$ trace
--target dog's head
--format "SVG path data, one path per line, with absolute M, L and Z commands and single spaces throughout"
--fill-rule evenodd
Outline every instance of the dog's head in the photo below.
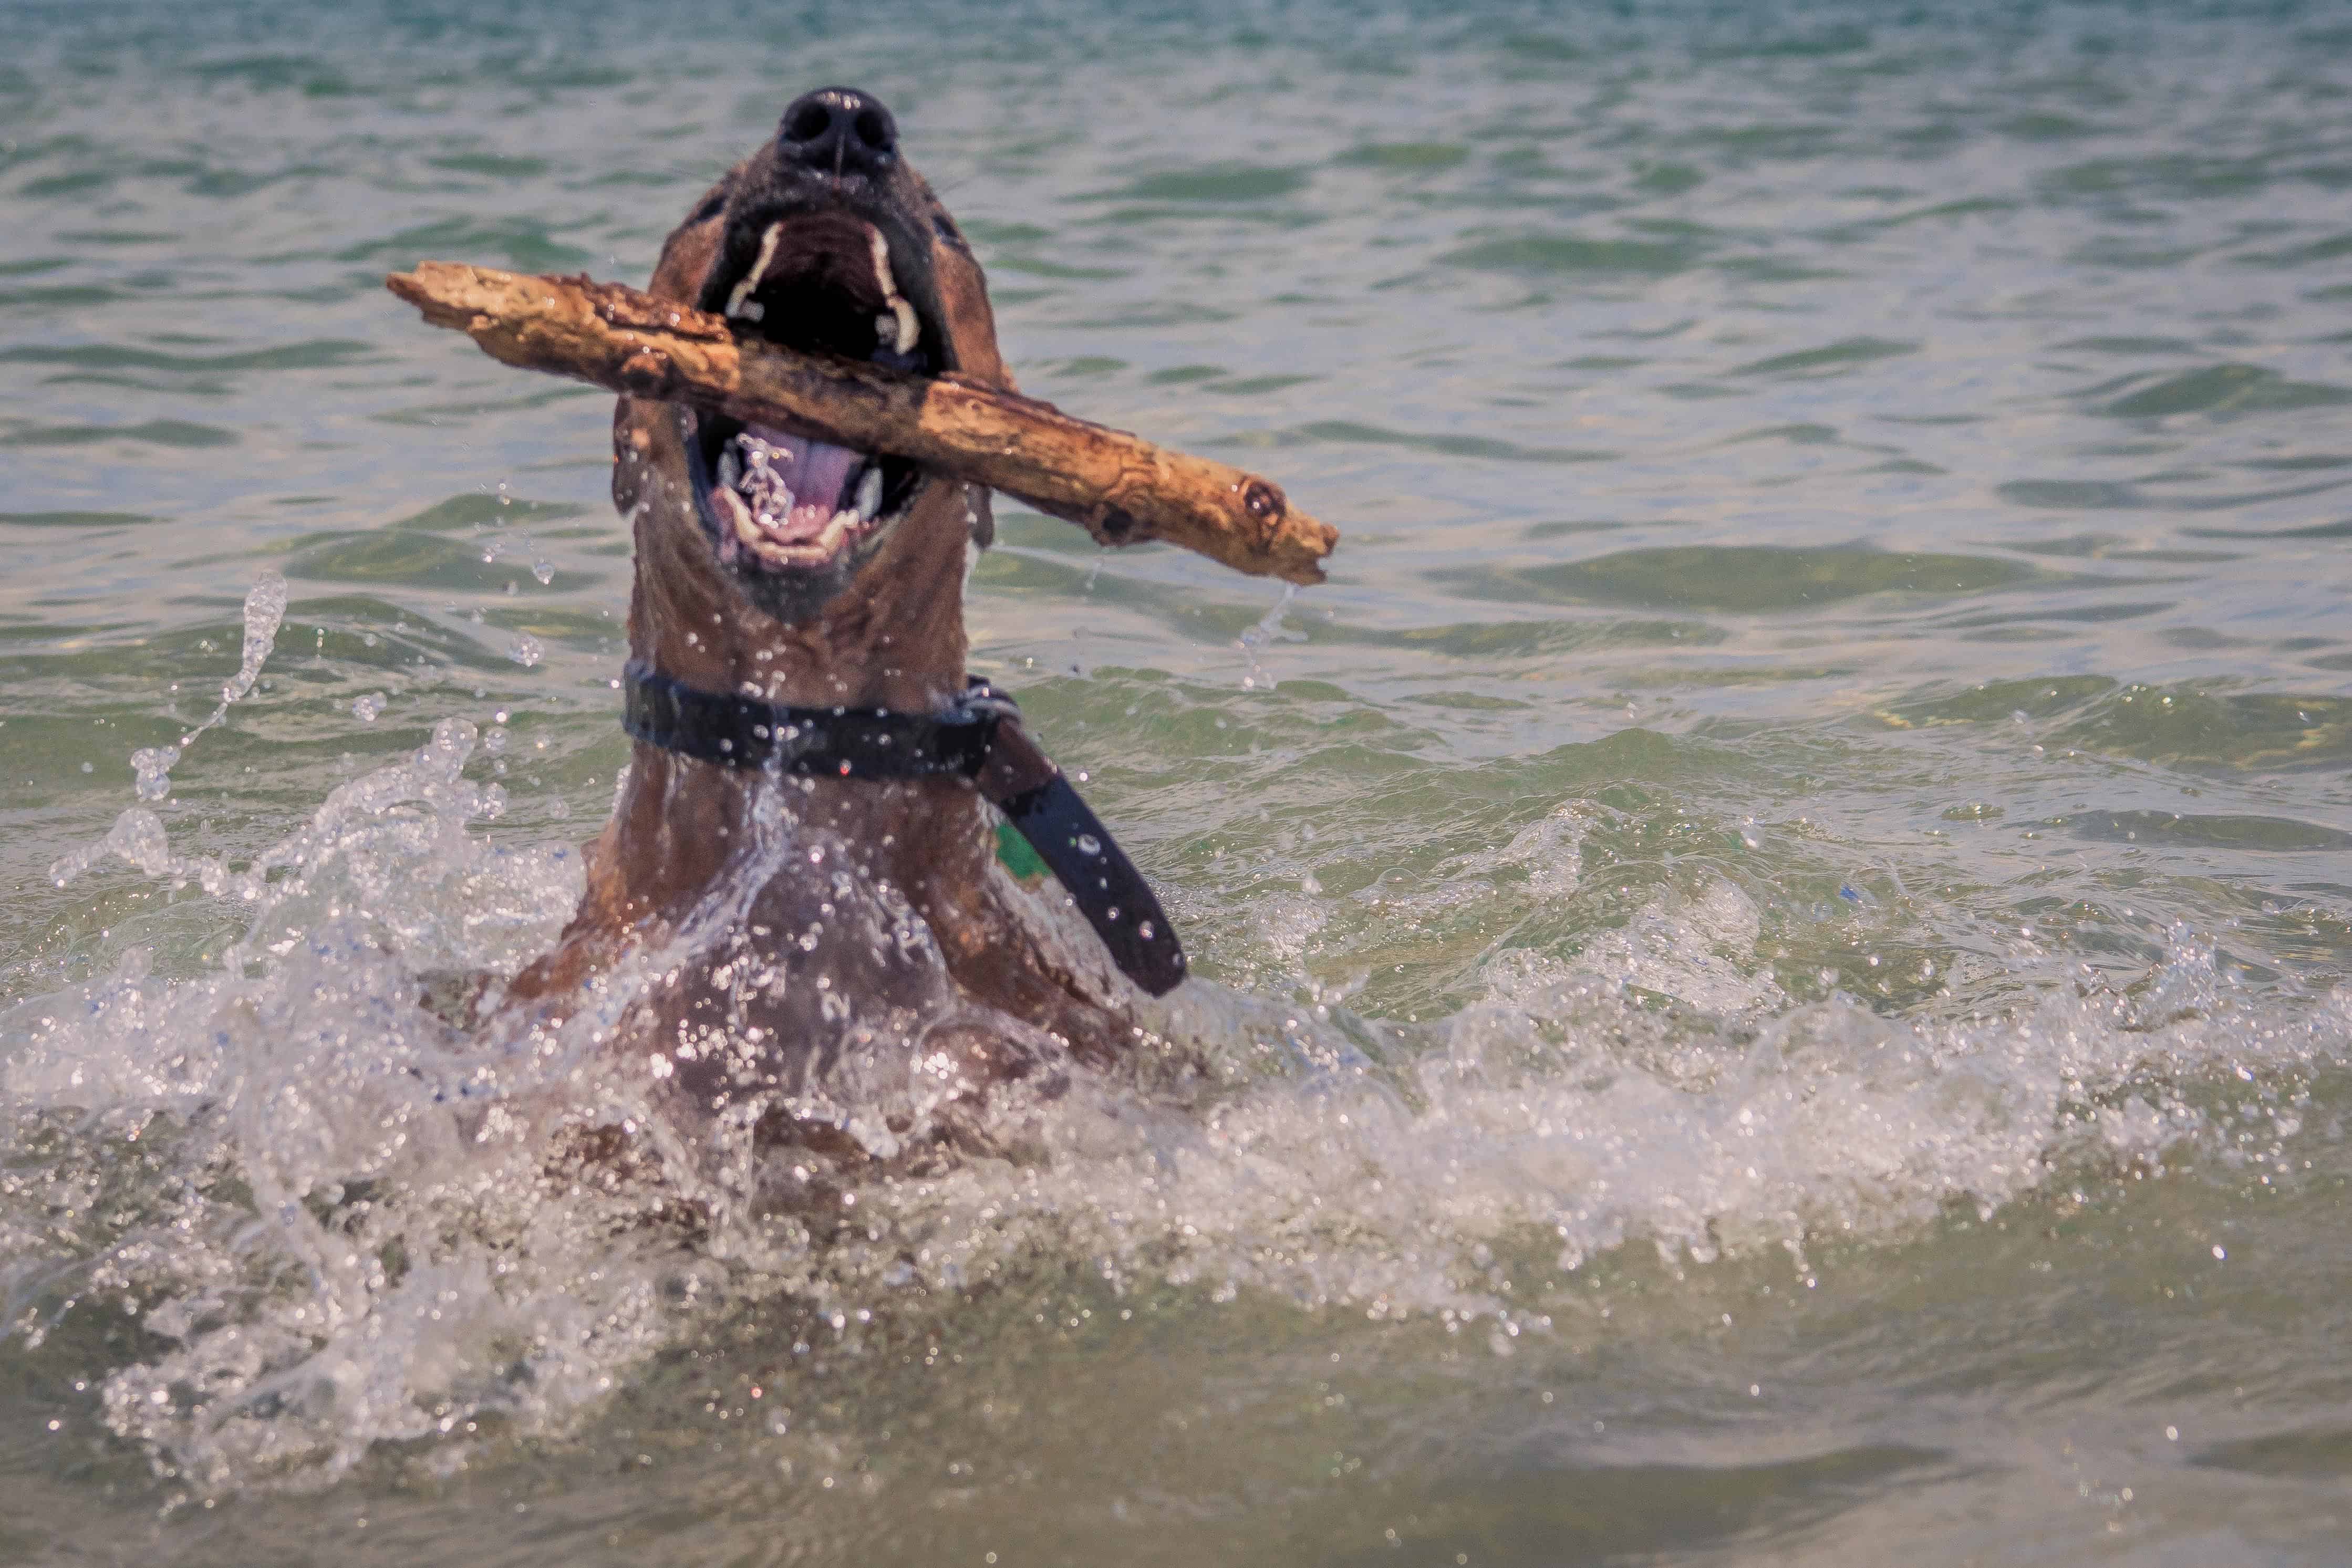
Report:
M 900 152 L 893 116 L 875 99 L 853 89 L 812 91 L 787 107 L 775 134 L 707 193 L 665 244 L 651 292 L 728 317 L 738 333 L 931 376 L 950 371 L 984 384 L 1010 385 L 999 354 L 982 274 L 953 221 Z M 795 627 L 831 612 L 867 574 L 961 575 L 966 538 L 986 543 L 986 494 L 897 456 L 864 452 L 706 412 L 625 399 L 616 423 L 616 497 L 625 510 L 654 499 L 639 524 L 641 587 L 647 548 L 658 548 L 662 571 L 704 579 L 691 601 Z

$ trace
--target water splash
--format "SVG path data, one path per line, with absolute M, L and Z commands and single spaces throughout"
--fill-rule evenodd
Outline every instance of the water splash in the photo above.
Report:
M 2147 995 L 2118 1015 L 2116 997 L 2058 988 L 2009 1015 L 1936 1023 L 1883 1018 L 1846 997 L 1791 1007 L 1765 981 L 1728 993 L 1715 946 L 1753 942 L 1755 910 L 1721 884 L 1696 900 L 1657 908 L 1631 973 L 1622 948 L 1574 962 L 1509 953 L 1488 965 L 1485 997 L 1421 1037 L 1426 1048 L 1259 1082 L 1203 1122 L 1137 1116 L 1131 1105 L 1079 1105 L 1054 1127 L 1057 1155 L 1044 1169 L 966 1168 L 924 1188 L 869 1193 L 862 1211 L 892 1217 L 876 1246 L 940 1289 L 992 1275 L 1028 1248 L 1087 1257 L 1112 1282 L 1252 1290 L 1314 1307 L 1541 1327 L 1586 1265 L 1628 1246 L 1652 1249 L 1674 1270 L 1769 1253 L 1806 1270 L 1814 1246 L 1914 1236 L 1958 1204 L 1982 1217 L 2052 1182 L 2162 1178 L 2170 1161 L 2236 1146 L 2206 1104 L 2214 1083 L 2284 1081 L 2344 1057 L 2352 1031 L 2352 992 L 2336 991 L 2309 1013 L 2283 1013 L 2232 998 L 2210 947 L 2183 939 Z M 2267 1159 L 2302 1126 L 2292 1092 L 2275 1095 L 2262 1123 Z M 1696 1031 L 1660 1014 L 1660 995 L 1731 1009 L 1721 1025 Z M 1312 1044 L 1315 1027 L 1293 1009 L 1285 1035 Z
M 1257 650 L 1276 639 L 1304 640 L 1304 633 L 1286 631 L 1282 624 L 1297 596 L 1297 584 L 1286 583 L 1273 607 L 1257 622 L 1236 640 L 1235 646 L 1244 653 L 1249 669 L 1242 683 L 1244 689 L 1271 687 L 1275 683 L 1257 660 Z
M 210 716 L 182 737 L 176 746 L 137 749 L 131 757 L 136 799 L 145 802 L 160 802 L 170 795 L 170 771 L 202 734 L 224 722 L 231 706 L 251 692 L 273 647 L 289 601 L 287 580 L 274 570 L 264 570 L 250 587 L 243 603 L 243 638 L 238 672 L 222 687 L 219 703 Z M 50 879 L 61 887 L 108 853 L 121 852 L 139 864 L 129 846 L 143 846 L 151 837 L 147 824 L 155 822 L 152 815 L 134 808 L 119 821 L 105 841 L 59 858 L 49 869 Z
M 534 1358 L 502 1336 L 600 1307 L 615 1322 L 659 1300 L 649 1275 L 595 1276 L 583 1246 L 547 1281 L 530 1272 L 539 1255 L 496 1246 L 499 1225 L 523 1211 L 535 1225 L 555 1218 L 525 1201 L 544 1145 L 522 1159 L 485 1113 L 485 1084 L 561 1076 L 563 1061 L 507 1059 L 420 1004 L 435 974 L 508 970 L 545 945 L 578 892 L 576 856 L 561 848 L 516 852 L 467 831 L 503 814 L 502 791 L 464 779 L 474 728 L 451 718 L 409 760 L 338 787 L 302 827 L 243 866 L 175 854 L 153 813 L 134 808 L 81 861 L 110 853 L 173 885 L 194 884 L 249 918 L 213 965 L 180 977 L 151 977 L 153 952 L 139 947 L 106 979 L 16 1009 L 5 1034 L 26 1043 L 8 1061 L 0 1103 L 12 1149 L 49 1145 L 50 1156 L 0 1197 L 0 1325 L 35 1345 L 85 1294 L 115 1284 L 136 1294 L 143 1332 L 162 1351 L 110 1375 L 100 1391 L 109 1424 L 191 1477 L 236 1485 L 331 1477 L 383 1438 L 433 1436 L 442 1409 L 501 1409 L 523 1397 L 513 1380 L 562 1386 L 579 1335 Z M 131 1207 L 91 1249 L 65 1248 L 31 1221 L 132 1155 L 153 1185 L 124 1197 Z M 467 1239 L 447 1244 L 420 1221 L 436 1213 Z
M 176 747 L 135 749 L 130 759 L 134 777 L 134 795 L 142 801 L 158 802 L 167 798 L 171 788 L 169 773 L 182 756 L 182 748 Z
M 560 1431 L 713 1313 L 785 1292 L 823 1311 L 907 1312 L 1044 1260 L 1082 1259 L 1113 1288 L 1251 1291 L 1314 1307 L 1487 1324 L 1500 1343 L 1546 1330 L 1577 1277 L 1624 1248 L 1654 1252 L 1676 1270 L 1767 1254 L 1804 1270 L 1821 1242 L 1912 1236 L 1957 1204 L 1984 1214 L 2052 1182 L 2158 1175 L 2200 1148 L 2267 1159 L 2302 1127 L 2294 1075 L 2346 1054 L 2352 994 L 2291 1007 L 2242 991 L 2209 941 L 2176 930 L 2165 962 L 2126 993 L 2074 984 L 2056 961 L 2020 959 L 2017 1006 L 1965 1019 L 1886 1018 L 1846 997 L 1797 1003 L 1774 981 L 1763 910 L 1727 880 L 1701 874 L 1567 951 L 1503 950 L 1483 960 L 1476 998 L 1449 1019 L 1413 1028 L 1349 1017 L 1335 1006 L 1188 988 L 1160 1021 L 1206 1052 L 1216 1090 L 1194 1104 L 1078 1071 L 1054 1101 L 1005 1099 L 988 1113 L 1013 1159 L 977 1160 L 923 1179 L 849 1182 L 857 1224 L 816 1228 L 771 1201 L 780 1181 L 735 1125 L 685 1138 L 595 1042 L 635 998 L 684 967 L 727 963 L 742 938 L 740 898 L 715 899 L 669 943 L 621 967 L 575 1020 L 467 1028 L 465 1009 L 425 1004 L 463 976 L 480 996 L 551 942 L 582 886 L 575 853 L 495 841 L 504 795 L 466 777 L 478 736 L 452 717 L 411 758 L 338 787 L 299 828 L 243 866 L 175 852 L 153 812 L 129 810 L 93 851 L 240 912 L 242 934 L 205 966 L 135 946 L 108 975 L 0 1018 L 16 1050 L 0 1083 L 0 1138 L 16 1155 L 0 1201 L 0 1329 L 36 1345 L 75 1312 L 130 1300 L 149 1345 L 100 1383 L 108 1427 L 208 1489 L 320 1485 L 388 1441 L 429 1443 L 436 1464 L 462 1464 L 469 1422 Z M 840 1071 L 794 1087 L 794 1109 L 887 1156 L 928 1106 L 912 1054 L 845 1051 Z M 1458 884 L 1509 875 L 1538 904 L 1577 895 L 1604 809 L 1571 800 L 1448 873 Z M 585 1127 L 631 1126 L 654 1162 L 632 1183 L 584 1179 L 552 1154 Z M 889 889 L 846 884 L 840 904 L 919 968 L 939 959 Z M 2210 1109 L 2212 1082 L 2264 1084 L 2265 1143 L 2246 1146 Z M 812 848 L 767 799 L 749 855 L 777 867 Z M 658 1216 L 698 1213 L 692 1234 Z
M 0 1037 L 18 1041 L 0 1076 L 0 1147 L 26 1156 L 0 1184 L 0 1329 L 35 1348 L 93 1298 L 131 1302 L 148 1351 L 103 1377 L 100 1403 L 111 1430 L 151 1449 L 161 1468 L 210 1488 L 321 1484 L 383 1442 L 442 1438 L 488 1415 L 557 1429 L 611 1391 L 624 1369 L 672 1340 L 750 1270 L 772 1289 L 821 1289 L 806 1228 L 767 1218 L 777 1175 L 753 1157 L 749 1121 L 675 1133 L 646 1074 L 613 1061 L 599 1042 L 635 999 L 681 970 L 740 961 L 751 891 L 824 846 L 800 834 L 776 790 L 761 800 L 747 873 L 661 942 L 614 967 L 567 1019 L 494 1010 L 501 978 L 550 946 L 582 890 L 578 854 L 562 845 L 517 851 L 487 836 L 506 807 L 500 787 L 465 777 L 478 739 L 471 723 L 449 717 L 412 758 L 336 788 L 303 825 L 245 865 L 174 852 L 160 818 L 134 809 L 81 862 L 111 855 L 176 888 L 194 887 L 242 916 L 242 934 L 193 968 L 139 947 L 104 978 L 22 1005 L 0 1021 Z M 813 1054 L 823 1069 L 788 1085 L 793 1114 L 831 1124 L 885 1158 L 947 1093 L 910 1032 L 896 1045 L 870 1040 L 844 1008 L 840 1045 Z M 833 887 L 829 920 L 887 947 L 943 1021 L 961 1016 L 936 946 L 894 891 L 844 876 Z M 582 1129 L 627 1128 L 646 1179 L 619 1181 L 607 1159 L 559 1153 Z M 672 1218 L 703 1215 L 697 1247 Z

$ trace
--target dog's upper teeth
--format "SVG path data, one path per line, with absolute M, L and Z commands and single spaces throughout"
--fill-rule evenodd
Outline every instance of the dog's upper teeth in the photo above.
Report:
M 878 513 L 881 504 L 883 486 L 883 476 L 879 466 L 869 466 L 858 487 L 856 497 L 856 513 L 863 519 L 871 521 Z
M 869 246 L 876 278 L 883 298 L 887 300 L 898 295 L 890 264 L 887 241 L 878 228 L 868 224 Z
M 751 294 L 755 290 L 774 256 L 781 239 L 782 222 L 771 224 L 762 235 L 759 251 L 753 266 L 731 289 L 725 314 L 730 318 L 740 317 L 754 320 L 761 319 L 764 313 L 764 307 L 750 300 Z

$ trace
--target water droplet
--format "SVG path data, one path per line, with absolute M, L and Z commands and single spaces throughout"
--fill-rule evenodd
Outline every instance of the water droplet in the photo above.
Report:
M 555 572 L 555 568 L 551 560 L 542 558 L 534 560 L 531 570 L 534 577 L 542 586 L 551 583 Z
M 1100 841 L 1091 834 L 1080 833 L 1075 840 L 1076 846 L 1081 852 L 1090 856 L 1099 855 L 1102 848 Z
M 387 705 L 388 697 L 379 691 L 356 698 L 350 708 L 353 716 L 363 722 L 373 722 L 381 714 Z
M 167 747 L 137 750 L 130 758 L 135 778 L 135 792 L 140 800 L 152 802 L 164 800 L 170 791 L 169 769 L 180 759 L 181 752 L 178 747 Z
M 536 666 L 544 656 L 544 646 L 540 641 L 527 634 L 518 634 L 509 648 L 507 656 L 512 661 L 528 668 Z

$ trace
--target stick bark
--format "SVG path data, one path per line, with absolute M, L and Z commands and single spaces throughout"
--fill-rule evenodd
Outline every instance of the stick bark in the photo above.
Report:
M 688 402 L 740 419 L 793 429 L 861 450 L 887 452 L 989 486 L 1087 528 L 1098 542 L 1118 547 L 1157 539 L 1192 549 L 1242 572 L 1318 583 L 1338 530 L 1291 507 L 1280 487 L 1258 476 L 1070 416 L 1038 400 L 946 377 L 906 377 L 845 359 L 795 352 L 756 340 L 737 340 L 722 318 L 590 278 L 530 276 L 456 263 L 427 261 L 385 280 L 392 292 L 417 307 L 427 322 L 465 331 L 489 355 L 509 365 L 567 376 L 637 397 Z

